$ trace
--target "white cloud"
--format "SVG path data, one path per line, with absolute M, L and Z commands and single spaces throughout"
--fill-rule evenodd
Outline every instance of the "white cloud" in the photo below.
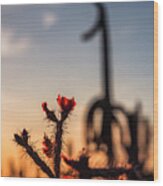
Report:
M 44 29 L 48 30 L 50 27 L 54 26 L 56 22 L 56 18 L 55 14 L 50 12 L 47 12 L 43 14 L 42 18 L 42 22 Z
M 2 57 L 15 57 L 20 55 L 26 52 L 28 49 L 30 45 L 30 40 L 29 38 L 25 38 L 21 37 L 19 38 L 15 37 L 15 32 L 13 30 L 7 29 L 2 28 L 1 35 L 2 40 L 1 41 L 1 47 Z

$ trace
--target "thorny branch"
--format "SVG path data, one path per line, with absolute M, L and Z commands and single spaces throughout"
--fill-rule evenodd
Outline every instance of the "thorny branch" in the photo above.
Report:
M 79 172 L 79 177 L 82 179 L 89 179 L 95 177 L 100 177 L 112 179 L 111 178 L 117 179 L 120 175 L 126 174 L 127 175 L 127 179 L 136 180 L 134 179 L 143 180 L 142 176 L 139 173 L 139 171 L 140 167 L 134 167 L 134 169 L 131 165 L 124 167 L 114 167 L 106 169 L 104 168 L 89 168 L 88 163 L 89 157 L 87 156 L 82 156 L 78 159 L 80 160 L 71 160 L 63 156 L 64 161 L 68 164 L 67 165 L 71 166 L 71 167 Z
M 25 149 L 27 154 L 31 157 L 36 164 L 37 165 L 39 166 L 42 171 L 46 174 L 47 174 L 47 176 L 51 178 L 55 178 L 55 176 L 51 170 L 43 160 L 39 157 L 38 153 L 33 150 L 32 146 L 28 144 L 28 140 L 25 139 L 29 139 L 24 137 L 26 136 L 15 134 L 14 135 L 14 136 L 16 143 Z

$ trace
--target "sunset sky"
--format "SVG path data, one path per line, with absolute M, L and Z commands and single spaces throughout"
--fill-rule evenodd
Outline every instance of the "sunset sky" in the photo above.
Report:
M 44 131 L 47 131 L 45 116 L 41 109 L 41 103 L 46 100 L 49 104 L 49 107 L 53 109 L 57 108 L 56 98 L 58 94 L 64 95 L 68 97 L 75 97 L 77 105 L 70 118 L 69 123 L 70 139 L 80 142 L 75 144 L 78 149 L 83 135 L 84 114 L 91 99 L 102 95 L 101 79 L 100 42 L 98 33 L 90 42 L 82 42 L 81 35 L 93 25 L 96 19 L 96 8 L 91 4 L 50 4 L 48 5 L 2 5 L 1 9 L 2 29 L 2 59 L 2 127 L 3 159 L 7 160 L 11 153 L 11 149 L 17 148 L 12 141 L 13 137 L 13 133 L 17 132 L 23 128 L 27 128 L 31 131 L 32 137 L 35 141 L 41 138 Z M 106 5 L 109 17 L 109 21 L 111 36 L 113 83 L 113 99 L 115 103 L 120 103 L 130 110 L 134 109 L 135 103 L 141 100 L 143 107 L 143 115 L 148 116 L 152 124 L 153 118 L 153 6 L 153 2 L 133 2 L 131 3 L 107 3 Z

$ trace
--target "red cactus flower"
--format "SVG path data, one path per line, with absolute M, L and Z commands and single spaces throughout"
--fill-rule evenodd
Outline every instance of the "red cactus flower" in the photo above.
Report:
M 59 94 L 57 100 L 57 101 L 63 111 L 68 112 L 69 112 L 74 109 L 74 108 L 76 104 L 75 100 L 73 99 L 75 98 L 69 99 L 65 97 L 61 97 Z
M 47 103 L 45 102 L 42 103 L 42 108 L 45 113 L 47 110 Z
M 50 140 L 46 134 L 44 134 L 44 139 L 42 143 L 43 144 L 43 148 L 42 149 L 44 154 L 49 158 L 51 158 L 53 153 L 54 143 Z
M 64 175 L 60 177 L 63 179 L 74 179 L 74 176 L 70 175 Z

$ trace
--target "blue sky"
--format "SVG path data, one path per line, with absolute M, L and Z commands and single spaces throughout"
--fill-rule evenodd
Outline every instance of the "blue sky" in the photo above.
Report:
M 5 131 L 12 127 L 12 131 L 26 126 L 30 128 L 34 127 L 41 131 L 40 124 L 43 120 L 43 114 L 40 107 L 41 102 L 48 101 L 53 108 L 58 93 L 70 97 L 74 96 L 77 101 L 77 106 L 72 120 L 73 132 L 80 130 L 82 128 L 83 116 L 82 111 L 86 109 L 87 105 L 92 98 L 100 96 L 102 92 L 101 81 L 100 45 L 99 34 L 91 42 L 81 42 L 81 34 L 88 30 L 92 25 L 96 18 L 96 8 L 91 4 L 51 4 L 47 5 L 2 5 L 2 70 L 2 117 Z M 125 3 L 106 3 L 111 34 L 112 61 L 113 81 L 113 95 L 115 103 L 123 103 L 127 109 L 133 109 L 136 102 L 141 101 L 143 105 L 143 113 L 148 116 L 152 123 L 153 117 L 153 6 L 154 2 L 127 2 Z

